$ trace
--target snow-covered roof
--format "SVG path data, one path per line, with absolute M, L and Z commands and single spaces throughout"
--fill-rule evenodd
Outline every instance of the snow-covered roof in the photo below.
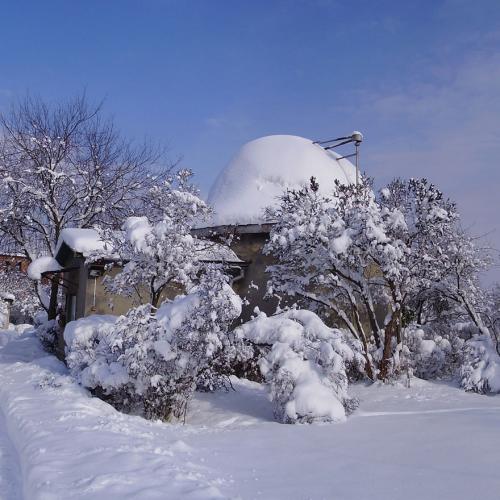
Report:
M 50 256 L 42 256 L 32 261 L 28 267 L 27 272 L 29 278 L 33 280 L 39 280 L 42 278 L 42 274 L 48 272 L 54 272 L 58 271 L 62 269 L 60 265 L 54 257 Z
M 198 240 L 196 244 L 200 261 L 216 262 L 239 263 L 245 262 L 237 256 L 235 252 L 226 245 L 220 243 L 203 240 Z
M 15 301 L 15 297 L 12 293 L 4 292 L 0 292 L 0 299 L 7 301 L 11 301 L 11 302 Z
M 66 228 L 61 231 L 56 250 L 56 255 L 59 250 L 63 242 L 74 251 L 83 255 L 86 256 L 93 252 L 99 251 L 104 249 L 104 243 L 101 239 L 97 231 L 93 229 L 71 228 Z
M 105 244 L 101 239 L 97 231 L 92 229 L 67 228 L 62 230 L 58 243 L 56 251 L 56 256 L 63 242 L 74 251 L 81 254 L 85 257 L 94 252 L 98 252 L 105 250 L 104 254 L 111 259 L 116 259 L 118 258 L 112 248 L 105 248 Z M 196 244 L 200 260 L 205 261 L 222 261 L 226 262 L 239 263 L 243 262 L 228 246 L 215 242 L 203 240 L 198 240 Z M 28 275 L 33 279 L 41 279 L 34 276 L 44 272 L 60 270 L 61 268 L 56 260 L 49 257 L 41 257 L 33 262 L 28 269 Z
M 319 183 L 320 191 L 330 192 L 335 180 L 345 183 L 354 183 L 356 174 L 354 165 L 333 151 L 327 151 L 309 139 L 288 135 L 274 135 L 260 138 L 249 142 L 242 147 L 216 179 L 209 193 L 208 202 L 215 210 L 210 226 L 245 224 L 258 224 L 264 222 L 263 213 L 265 207 L 276 204 L 278 198 L 286 188 L 298 188 L 308 183 L 312 175 Z

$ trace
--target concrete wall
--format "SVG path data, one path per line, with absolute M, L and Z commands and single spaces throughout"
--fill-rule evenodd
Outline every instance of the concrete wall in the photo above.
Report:
M 275 298 L 269 299 L 265 297 L 269 276 L 264 270 L 274 262 L 272 258 L 263 254 L 262 250 L 268 238 L 268 233 L 248 233 L 240 235 L 232 241 L 230 246 L 239 258 L 245 261 L 246 265 L 242 267 L 244 273 L 242 279 L 234 281 L 233 288 L 238 295 L 249 302 L 249 304 L 244 305 L 240 322 L 248 321 L 254 312 L 255 307 L 269 315 L 274 313 L 279 301 Z
M 85 304 L 83 316 L 87 316 L 93 314 L 103 314 L 124 315 L 132 308 L 136 307 L 149 301 L 149 292 L 144 288 L 140 288 L 130 296 L 127 296 L 108 293 L 103 283 L 105 277 L 111 278 L 122 272 L 120 267 L 114 267 L 99 277 L 88 276 L 89 269 L 87 269 L 87 275 L 86 284 L 84 288 L 84 300 Z M 162 294 L 162 300 L 170 299 L 184 292 L 179 288 L 175 287 L 171 287 Z
M 141 304 L 147 302 L 147 294 L 142 294 L 142 296 L 135 294 L 131 297 L 127 297 L 122 295 L 108 294 L 104 286 L 103 281 L 104 277 L 114 277 L 120 272 L 120 268 L 113 268 L 102 276 L 96 277 L 88 276 L 87 283 L 85 289 L 85 308 L 84 315 L 87 316 L 93 314 L 109 314 L 120 315 L 125 314 L 128 310 Z
M 230 272 L 234 278 L 232 287 L 245 302 L 241 317 L 236 321 L 240 323 L 248 321 L 254 313 L 255 307 L 269 315 L 274 313 L 279 302 L 277 298 L 265 298 L 269 276 L 266 272 L 266 268 L 274 263 L 273 258 L 262 253 L 263 248 L 269 237 L 269 228 L 259 226 L 233 228 L 222 228 L 215 233 L 205 234 L 200 232 L 200 236 L 209 237 L 217 241 L 223 236 L 228 236 L 230 232 L 234 235 L 230 247 L 243 262 L 240 271 L 234 263 Z M 64 273 L 65 287 L 65 294 L 72 294 L 76 296 L 76 318 L 96 314 L 108 314 L 121 315 L 126 313 L 130 308 L 135 307 L 148 301 L 148 294 L 146 290 L 142 290 L 130 297 L 120 295 L 108 294 L 103 284 L 104 276 L 116 276 L 122 269 L 115 267 L 96 277 L 89 276 L 89 271 L 93 268 L 99 268 L 97 264 L 87 265 L 82 257 L 74 255 L 65 265 L 74 267 L 72 271 Z M 339 326 L 340 322 L 331 311 L 323 313 L 323 318 L 330 326 Z M 164 298 L 172 298 L 181 293 L 181 289 L 171 288 L 165 293 Z M 296 301 L 295 297 L 281 300 L 281 306 L 290 305 Z M 385 308 L 378 308 L 378 316 L 382 320 L 386 313 Z M 299 306 L 308 308 L 308 304 L 299 304 Z M 368 326 L 367 318 L 363 318 L 363 322 Z M 366 272 L 374 273 L 373 268 Z M 105 268 L 100 266 L 101 272 Z

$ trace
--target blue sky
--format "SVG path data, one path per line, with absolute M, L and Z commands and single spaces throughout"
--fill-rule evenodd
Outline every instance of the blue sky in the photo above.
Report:
M 140 138 L 145 136 L 169 144 L 172 158 L 182 154 L 184 165 L 194 169 L 203 192 L 242 143 L 266 134 L 287 133 L 313 138 L 326 138 L 358 129 L 365 134 L 361 166 L 381 184 L 394 176 L 427 176 L 460 203 L 465 222 L 477 235 L 493 231 L 487 238 L 500 248 L 500 2 L 496 0 L 345 1 L 311 0 L 242 0 L 44 1 L 0 1 L 0 109 L 8 108 L 9 102 L 28 91 L 55 101 L 86 90 L 95 101 L 106 98 L 106 108 L 127 135 Z

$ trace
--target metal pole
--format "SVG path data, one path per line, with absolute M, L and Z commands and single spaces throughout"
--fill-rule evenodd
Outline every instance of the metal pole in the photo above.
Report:
M 360 185 L 359 184 L 359 144 L 357 143 L 356 142 L 355 147 L 356 152 L 355 154 L 356 162 L 355 160 L 356 172 L 356 186 Z

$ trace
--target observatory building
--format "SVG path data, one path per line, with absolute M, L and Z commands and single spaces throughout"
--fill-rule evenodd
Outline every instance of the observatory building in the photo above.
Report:
M 247 299 L 247 304 L 244 308 L 240 321 L 247 321 L 257 307 L 268 314 L 274 313 L 277 305 L 277 299 L 268 300 L 265 296 L 268 277 L 266 270 L 267 266 L 273 263 L 272 258 L 263 254 L 262 250 L 268 238 L 273 221 L 265 219 L 265 208 L 277 204 L 280 197 L 286 189 L 296 189 L 308 184 L 311 177 L 315 177 L 319 185 L 320 192 L 330 193 L 336 180 L 342 183 L 354 183 L 356 179 L 356 168 L 350 161 L 312 141 L 301 137 L 288 135 L 275 135 L 260 138 L 249 142 L 240 149 L 216 179 L 209 193 L 208 202 L 214 209 L 214 214 L 209 226 L 194 230 L 198 234 L 216 239 L 232 236 L 231 249 L 243 263 L 236 268 L 233 277 L 233 287 L 240 296 Z
M 279 203 L 279 198 L 286 189 L 296 189 L 308 184 L 313 175 L 318 182 L 320 192 L 329 193 L 336 179 L 342 183 L 356 183 L 356 169 L 353 164 L 333 151 L 302 137 L 283 135 L 274 135 L 253 140 L 242 147 L 216 179 L 209 194 L 208 203 L 215 209 L 212 218 L 206 226 L 193 229 L 194 233 L 212 240 L 216 243 L 201 257 L 204 262 L 222 262 L 231 276 L 233 289 L 245 300 L 242 315 L 239 321 L 247 321 L 254 313 L 256 307 L 268 314 L 274 314 L 278 302 L 276 298 L 270 299 L 265 297 L 268 278 L 266 269 L 273 261 L 272 257 L 263 254 L 263 248 L 268 239 L 274 221 L 265 219 L 265 208 Z M 88 261 L 87 257 L 94 251 L 102 249 L 103 243 L 94 229 L 67 228 L 62 231 L 54 259 L 50 258 L 37 272 L 41 275 L 58 273 L 62 274 L 62 286 L 65 304 L 64 310 L 60 313 L 61 324 L 92 314 L 123 314 L 148 299 L 139 295 L 133 298 L 113 295 L 113 307 L 109 302 L 110 297 L 103 284 L 104 275 L 113 275 L 119 272 L 119 267 L 114 262 L 114 257 L 100 261 Z M 59 338 L 58 355 L 64 356 L 64 339 Z M 109 262 L 115 265 L 109 271 L 106 266 Z M 176 289 L 167 293 L 176 294 L 180 291 Z

